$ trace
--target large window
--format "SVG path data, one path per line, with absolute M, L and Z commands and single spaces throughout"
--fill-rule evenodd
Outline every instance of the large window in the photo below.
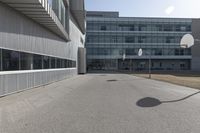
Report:
M 133 36 L 126 36 L 125 38 L 125 42 L 128 43 L 134 43 L 135 41 L 135 37 Z
M 31 69 L 32 61 L 32 55 L 30 54 L 24 53 L 20 53 L 20 70 L 30 70 Z
M 40 55 L 34 55 L 33 58 L 33 69 L 42 69 L 42 56 Z
M 8 50 L 2 50 L 2 57 L 3 67 L 3 71 L 18 70 L 19 70 L 19 52 Z
M 49 69 L 50 67 L 50 57 L 46 56 L 43 56 L 43 69 Z
M 55 59 L 57 60 L 57 66 L 56 64 L 57 68 L 61 68 L 61 59 L 57 59 L 59 58 Z
M 0 49 L 0 71 L 10 71 L 21 70 L 25 70 L 44 69 L 48 69 L 67 68 L 72 68 L 76 67 L 76 61 L 64 59 L 53 57 L 41 55 L 33 54 L 29 53 L 21 52 L 10 50 Z
M 54 68 L 56 68 L 56 58 L 52 57 L 51 58 L 51 66 L 52 70 Z

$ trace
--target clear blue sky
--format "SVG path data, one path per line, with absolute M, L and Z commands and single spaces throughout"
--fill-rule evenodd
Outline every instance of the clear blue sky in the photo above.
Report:
M 200 18 L 200 0 L 85 0 L 86 8 L 87 11 L 119 11 L 121 17 L 122 16 L 143 17 L 175 17 L 194 18 Z

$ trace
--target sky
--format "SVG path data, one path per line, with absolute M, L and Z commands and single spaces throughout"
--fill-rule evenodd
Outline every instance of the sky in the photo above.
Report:
M 186 18 L 200 18 L 200 0 L 85 0 L 85 4 L 87 12 L 88 11 L 119 11 L 121 17 L 167 17 Z

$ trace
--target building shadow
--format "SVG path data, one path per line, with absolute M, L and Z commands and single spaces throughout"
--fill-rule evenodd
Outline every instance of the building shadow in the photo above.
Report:
M 149 107 L 153 107 L 158 106 L 162 104 L 171 103 L 179 102 L 187 99 L 191 97 L 200 93 L 200 91 L 197 92 L 187 96 L 180 99 L 168 101 L 161 101 L 158 99 L 150 97 L 146 97 L 141 99 L 136 102 L 136 105 L 140 107 L 145 107 L 143 108 L 147 107 L 145 108 Z

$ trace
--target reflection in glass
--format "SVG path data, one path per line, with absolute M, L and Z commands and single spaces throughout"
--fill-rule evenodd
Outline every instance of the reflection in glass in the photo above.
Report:
M 19 70 L 19 52 L 8 50 L 2 50 L 2 57 L 3 67 L 3 71 L 15 70 Z
M 33 55 L 33 69 L 42 69 L 42 56 L 40 55 Z

